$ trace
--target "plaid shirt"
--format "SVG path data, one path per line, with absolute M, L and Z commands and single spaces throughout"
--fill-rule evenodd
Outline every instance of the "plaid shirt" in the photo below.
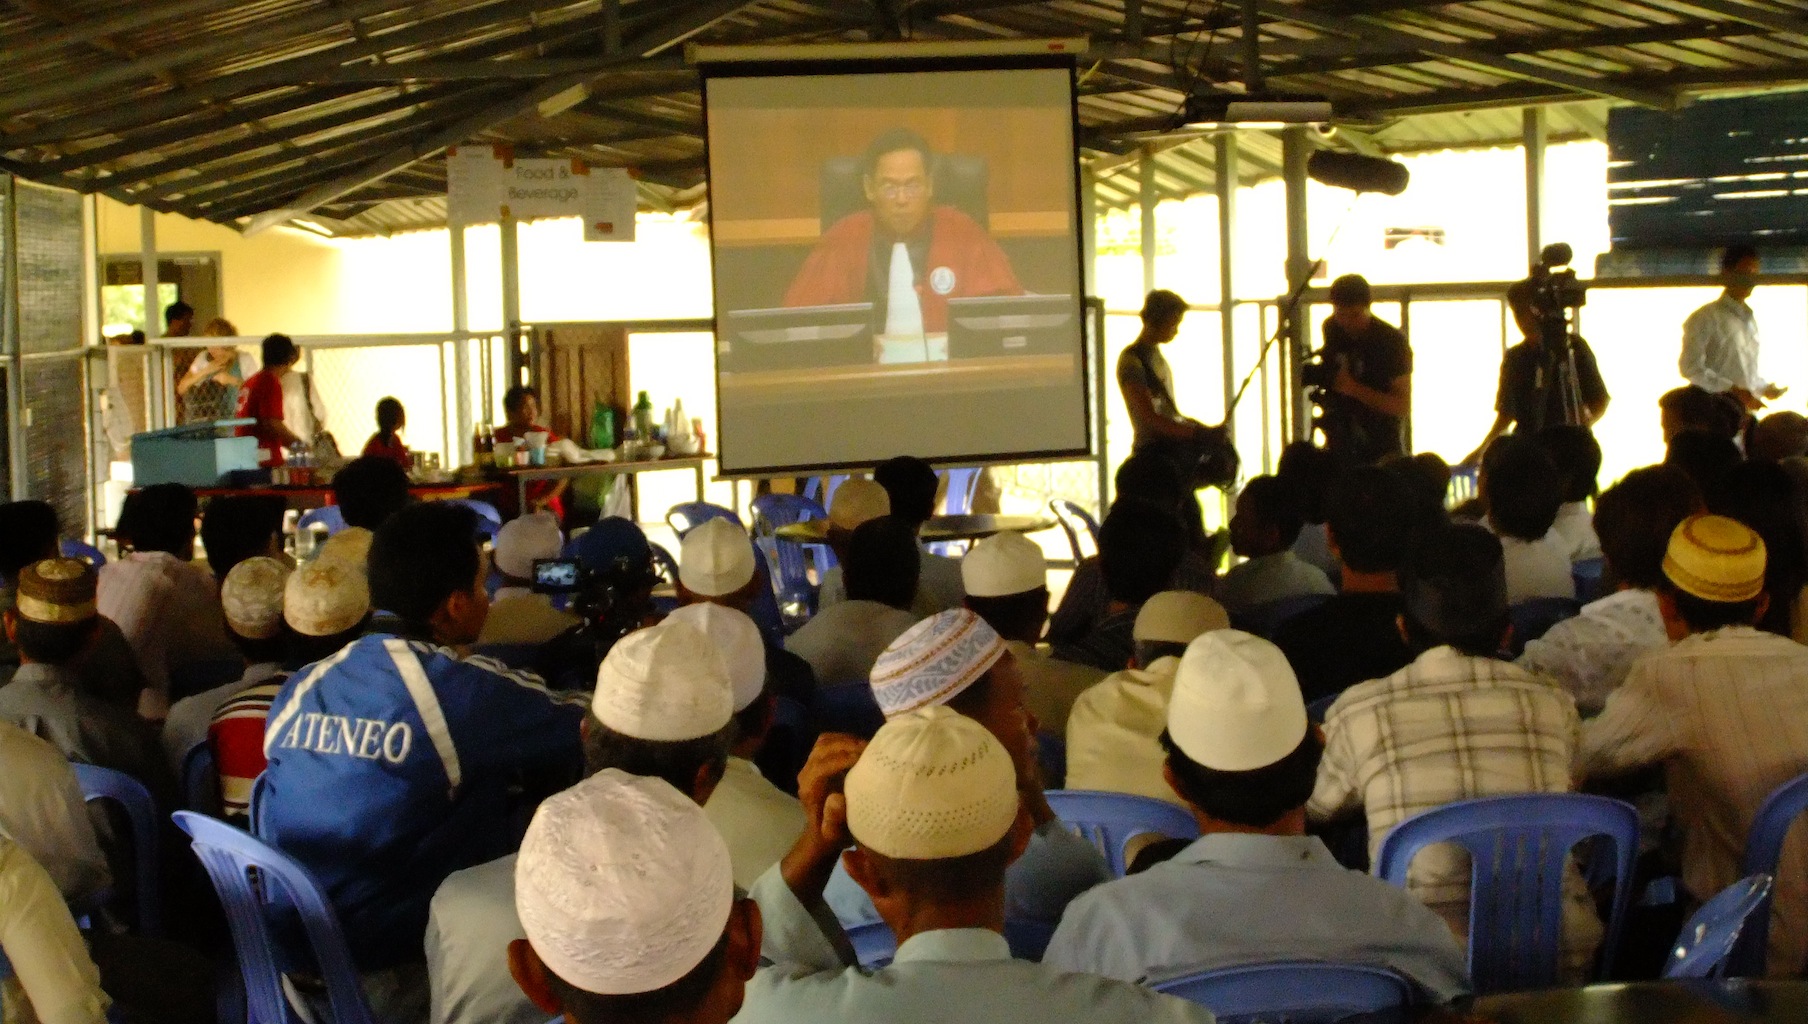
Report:
M 1430 650 L 1396 674 L 1349 688 L 1330 708 L 1325 723 L 1326 749 L 1308 811 L 1318 821 L 1365 809 L 1373 859 L 1390 829 L 1411 816 L 1465 799 L 1510 794 L 1569 791 L 1580 725 L 1573 698 L 1553 683 L 1505 661 L 1466 656 L 1447 646 Z M 1467 855 L 1454 845 L 1442 844 L 1426 850 L 1410 867 L 1408 887 L 1444 918 L 1462 943 L 1467 941 L 1470 870 Z M 1573 868 L 1569 873 L 1564 921 L 1564 975 L 1584 978 L 1603 931 L 1582 880 Z

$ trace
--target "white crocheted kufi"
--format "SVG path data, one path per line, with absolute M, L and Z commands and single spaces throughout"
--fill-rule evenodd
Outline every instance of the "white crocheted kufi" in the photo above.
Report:
M 313 637 L 327 637 L 346 632 L 359 624 L 371 610 L 369 587 L 365 575 L 359 568 L 344 561 L 318 559 L 291 574 L 285 583 L 284 618 L 297 633 Z
M 984 726 L 945 707 L 929 707 L 889 720 L 876 734 L 847 776 L 844 788 L 849 831 L 864 848 L 893 859 L 926 860 L 959 857 L 989 849 L 1008 833 L 1020 810 L 1016 772 L 1008 752 Z
M 961 559 L 961 570 L 965 593 L 970 597 L 984 598 L 1014 596 L 1046 587 L 1045 557 L 1041 548 L 1022 534 L 1006 531 L 980 541 Z
M 738 610 L 710 603 L 697 603 L 677 609 L 666 618 L 666 623 L 683 622 L 695 627 L 707 636 L 723 659 L 732 687 L 735 713 L 743 711 L 757 700 L 764 689 L 766 678 L 766 653 L 763 639 L 758 627 L 748 615 Z
M 681 544 L 679 576 L 684 587 L 695 594 L 711 597 L 720 597 L 738 592 L 753 579 L 756 571 L 752 542 L 744 529 L 727 518 L 715 518 L 698 525 L 685 534 Z
M 733 716 L 733 691 L 725 661 L 713 641 L 694 625 L 679 621 L 663 623 L 631 633 L 616 643 L 600 665 L 591 711 L 601 724 L 625 736 L 656 742 L 675 742 L 699 738 L 720 731 Z
M 248 639 L 268 639 L 276 635 L 283 620 L 285 586 L 292 570 L 278 559 L 266 555 L 244 560 L 232 568 L 221 585 L 220 596 L 226 622 L 235 634 Z
M 997 632 L 969 609 L 955 609 L 942 612 L 914 625 L 891 643 L 877 660 L 872 671 L 871 683 L 877 705 L 888 718 L 924 707 L 946 703 L 982 677 L 1008 649 Z
M 1233 773 L 1269 767 L 1294 752 L 1310 727 L 1300 686 L 1285 656 L 1270 642 L 1237 630 L 1226 629 L 1205 633 L 1190 644 L 1180 661 L 1166 720 L 1170 738 L 1187 757 L 1205 768 Z
M 549 512 L 543 511 L 515 519 L 504 525 L 496 536 L 494 544 L 494 564 L 499 571 L 515 579 L 532 580 L 533 561 L 559 558 L 564 542 L 557 517 Z
M 521 844 L 515 871 L 515 906 L 526 937 L 541 961 L 557 976 L 577 988 L 602 996 L 654 992 L 686 976 L 721 940 L 735 898 L 732 868 L 725 842 L 694 801 L 661 780 L 607 769 L 542 802 Z

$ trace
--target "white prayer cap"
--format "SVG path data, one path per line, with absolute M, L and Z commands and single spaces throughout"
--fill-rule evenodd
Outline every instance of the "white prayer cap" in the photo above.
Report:
M 528 580 L 532 579 L 534 561 L 560 558 L 564 541 L 557 518 L 549 512 L 544 511 L 517 518 L 505 524 L 497 534 L 494 543 L 494 564 L 499 571 L 512 578 Z
M 680 582 L 692 593 L 709 597 L 718 597 L 738 592 L 753 579 L 756 569 L 751 541 L 745 530 L 726 518 L 714 518 L 694 527 L 682 539 L 680 555 Z
M 371 530 L 360 527 L 348 527 L 331 536 L 320 548 L 315 559 L 316 562 L 337 561 L 351 566 L 362 573 L 367 570 L 368 556 L 374 536 Z
M 1019 812 L 1016 772 L 1008 752 L 984 726 L 945 707 L 928 707 L 894 718 L 880 728 L 848 774 L 844 787 L 849 831 L 863 847 L 893 859 L 924 860 L 959 857 L 989 849 L 1008 833 Z
M 888 718 L 931 705 L 945 704 L 978 680 L 1007 652 L 1007 646 L 998 633 L 975 613 L 964 608 L 944 611 L 916 624 L 892 642 L 876 660 L 870 679 L 876 703 Z
M 235 634 L 248 639 L 268 639 L 277 635 L 283 619 L 285 586 L 292 569 L 274 557 L 259 556 L 244 560 L 232 568 L 221 585 L 220 596 L 227 625 Z
M 1176 746 L 1189 758 L 1205 768 L 1223 771 L 1248 771 L 1270 766 L 1294 751 L 1307 734 L 1308 719 L 1299 684 L 1283 654 L 1270 642 L 1240 631 L 1225 629 L 1204 634 L 1190 643 L 1181 660 L 1167 714 L 1167 729 Z
M 758 627 L 749 616 L 738 610 L 715 604 L 701 602 L 678 608 L 665 619 L 666 623 L 683 622 L 695 627 L 709 639 L 723 659 L 732 686 L 734 710 L 737 714 L 755 702 L 763 692 L 766 678 L 765 644 Z
M 1022 534 L 1014 532 L 1003 532 L 978 542 L 961 560 L 961 570 L 965 591 L 968 596 L 983 598 L 1013 596 L 1046 587 L 1045 558 L 1041 548 Z
M 890 501 L 888 492 L 879 484 L 869 479 L 856 476 L 844 481 L 836 490 L 829 507 L 829 519 L 831 526 L 851 532 L 864 523 L 890 514 Z
M 733 693 L 725 661 L 714 643 L 694 625 L 682 621 L 664 623 L 628 634 L 614 645 L 600 667 L 591 711 L 601 724 L 625 736 L 655 742 L 677 742 L 711 735 L 726 726 L 733 714 Z
M 317 559 L 292 573 L 287 579 L 284 598 L 284 619 L 298 633 L 313 637 L 326 637 L 346 632 L 359 624 L 370 611 L 370 594 L 364 572 L 358 567 L 339 560 Z
M 515 908 L 530 946 L 552 973 L 577 988 L 601 995 L 626 995 L 658 991 L 693 971 L 721 941 L 735 899 L 732 871 L 727 845 L 696 803 L 661 779 L 607 769 L 540 803 L 521 844 L 515 870 Z
M 1133 637 L 1135 641 L 1188 644 L 1205 633 L 1229 628 L 1230 622 L 1225 609 L 1213 599 L 1190 591 L 1164 591 L 1153 596 L 1143 605 L 1134 622 Z

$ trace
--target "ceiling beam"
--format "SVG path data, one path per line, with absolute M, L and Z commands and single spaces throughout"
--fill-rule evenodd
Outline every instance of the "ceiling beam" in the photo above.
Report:
M 117 13 L 101 16 L 84 16 L 79 22 L 46 31 L 21 32 L 21 37 L 0 48 L 0 63 L 13 64 L 62 48 L 179 19 L 191 19 L 211 13 L 240 6 L 244 0 L 164 0 L 156 3 L 142 2 L 118 5 Z
M 544 57 L 513 59 L 448 60 L 425 59 L 381 64 L 362 64 L 336 67 L 308 76 L 309 81 L 322 83 L 363 82 L 379 83 L 424 81 L 529 79 L 584 73 L 621 72 L 620 60 L 598 57 Z M 633 71 L 680 71 L 689 69 L 679 55 L 644 60 Z
M 1808 19 L 1797 15 L 1752 5 L 1734 0 L 1679 0 L 1684 6 L 1739 21 L 1776 32 L 1798 35 L 1808 35 Z
M 499 123 L 534 109 L 539 103 L 573 87 L 588 83 L 596 75 L 587 73 L 555 77 L 519 95 L 502 100 L 382 156 L 359 169 L 308 190 L 283 207 L 260 214 L 245 228 L 249 235 L 343 197 L 418 160 L 423 159 Z M 749 7 L 761 0 L 701 0 L 687 5 L 668 20 L 636 31 L 631 40 L 624 40 L 624 57 L 630 60 L 656 56 Z
M 1557 69 L 1509 56 L 1499 56 L 1483 52 L 1466 45 L 1429 39 L 1415 39 L 1412 47 L 1424 55 L 1479 67 L 1513 79 L 1555 87 L 1575 93 L 1603 97 L 1659 109 L 1674 109 L 1680 102 L 1671 92 L 1646 87 L 1617 84 L 1613 81 Z M 1307 26 L 1319 31 L 1379 42 L 1395 42 L 1405 27 L 1376 25 L 1341 15 L 1316 12 L 1276 0 L 1259 0 L 1259 7 L 1265 16 Z
M 1557 32 L 1474 40 L 1463 44 L 1476 52 L 1502 56 L 1560 51 L 1574 51 L 1716 39 L 1753 34 L 1755 29 L 1744 23 L 1713 23 L 1689 22 L 1680 24 L 1655 25 L 1587 32 Z M 1339 39 L 1335 40 L 1303 40 L 1291 45 L 1277 43 L 1272 50 L 1277 55 L 1291 55 L 1301 58 L 1271 66 L 1266 71 L 1271 78 L 1385 67 L 1422 57 L 1422 51 L 1410 44 L 1402 46 L 1395 40 L 1376 40 L 1371 43 Z

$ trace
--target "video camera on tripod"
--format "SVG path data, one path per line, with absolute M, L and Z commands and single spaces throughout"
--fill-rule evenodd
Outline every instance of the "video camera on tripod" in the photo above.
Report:
M 1574 330 L 1574 312 L 1587 303 L 1587 289 L 1570 265 L 1574 258 L 1574 250 L 1566 243 L 1554 243 L 1541 249 L 1538 263 L 1532 267 L 1527 282 L 1529 289 L 1528 301 L 1537 318 L 1541 341 L 1560 358 L 1568 354 Z

